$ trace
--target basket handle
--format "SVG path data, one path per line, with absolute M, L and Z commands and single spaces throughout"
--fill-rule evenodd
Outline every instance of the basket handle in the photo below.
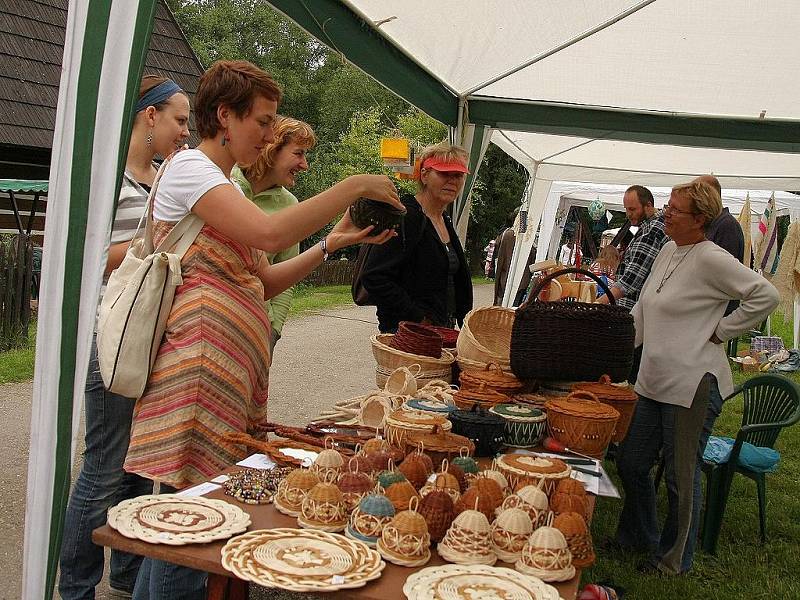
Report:
M 609 375 L 607 374 L 603 374 L 598 381 L 599 383 L 604 384 L 611 384 L 611 379 Z
M 581 274 L 589 277 L 597 283 L 609 298 L 609 304 L 615 305 L 616 301 L 607 284 L 594 274 L 587 270 L 576 268 L 567 268 L 556 272 L 542 278 L 531 291 L 527 300 L 518 309 L 524 309 L 529 304 L 537 299 L 539 294 L 548 282 L 562 275 L 572 273 Z
M 577 399 L 594 401 L 595 402 L 599 402 L 598 397 L 593 393 L 586 390 L 577 390 L 570 393 L 568 397 Z

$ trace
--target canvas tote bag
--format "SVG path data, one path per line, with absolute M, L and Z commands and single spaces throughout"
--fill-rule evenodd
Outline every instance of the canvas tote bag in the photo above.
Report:
M 181 259 L 204 225 L 202 219 L 190 213 L 178 222 L 158 247 L 153 248 L 153 202 L 161 178 L 170 161 L 170 156 L 160 167 L 151 190 L 143 219 L 145 223 L 145 234 L 143 238 L 135 237 L 119 267 L 111 273 L 100 307 L 97 328 L 97 347 L 100 370 L 105 387 L 111 392 L 130 398 L 138 398 L 142 395 L 163 336 L 166 324 L 172 305 L 176 287 L 182 284 Z

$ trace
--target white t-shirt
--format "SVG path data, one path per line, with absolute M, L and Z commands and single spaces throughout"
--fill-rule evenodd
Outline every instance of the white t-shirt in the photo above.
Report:
M 161 178 L 154 202 L 153 214 L 156 220 L 168 222 L 176 222 L 188 214 L 196 202 L 208 191 L 220 185 L 232 185 L 241 193 L 241 188 L 225 176 L 219 167 L 214 163 L 202 152 L 196 149 L 182 150 L 174 157 Z

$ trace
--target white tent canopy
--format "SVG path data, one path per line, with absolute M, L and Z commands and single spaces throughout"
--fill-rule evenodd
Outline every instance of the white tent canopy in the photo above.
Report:
M 556 182 L 552 184 L 544 206 L 539 233 L 536 259 L 539 261 L 555 257 L 568 215 L 569 207 L 574 206 L 588 207 L 591 202 L 598 199 L 604 204 L 606 210 L 624 212 L 622 199 L 627 186 L 621 185 L 589 184 L 569 182 Z M 723 205 L 728 208 L 733 215 L 738 217 L 745 201 L 749 196 L 751 203 L 751 212 L 754 216 L 762 214 L 773 192 L 762 190 L 750 190 L 723 189 Z M 784 192 L 774 192 L 776 201 L 776 212 L 778 216 L 789 216 L 792 212 L 800 213 L 800 196 Z M 654 197 L 656 207 L 661 208 L 668 202 L 671 188 L 661 187 L 649 187 Z M 758 217 L 752 219 L 753 227 L 757 227 Z

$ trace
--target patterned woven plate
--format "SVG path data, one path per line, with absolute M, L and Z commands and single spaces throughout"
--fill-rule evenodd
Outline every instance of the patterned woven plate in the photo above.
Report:
M 534 577 L 524 575 L 511 569 L 481 565 L 445 565 L 425 568 L 409 576 L 403 588 L 403 592 L 409 600 L 473 600 L 477 598 L 489 598 L 493 600 L 559 600 L 558 591 L 553 587 Z
M 108 525 L 125 536 L 156 544 L 181 545 L 195 543 L 203 543 L 226 538 L 246 530 L 251 521 L 249 515 L 238 507 L 225 501 L 198 497 L 187 497 L 174 494 L 159 494 L 142 496 L 124 501 L 108 511 Z
M 328 591 L 360 587 L 379 577 L 385 565 L 379 554 L 361 542 L 338 535 L 315 530 L 279 528 L 251 532 L 236 537 L 228 541 L 222 550 L 222 566 L 240 578 L 269 587 L 275 587 L 299 592 Z

